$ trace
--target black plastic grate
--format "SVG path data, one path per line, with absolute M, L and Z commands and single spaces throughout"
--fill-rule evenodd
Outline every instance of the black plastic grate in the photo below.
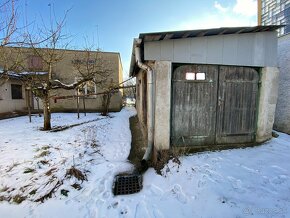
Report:
M 139 192 L 142 188 L 142 176 L 137 174 L 138 175 L 134 174 L 135 175 L 117 175 L 115 178 L 115 182 L 113 190 L 114 191 L 114 195 L 122 195 L 131 194 Z

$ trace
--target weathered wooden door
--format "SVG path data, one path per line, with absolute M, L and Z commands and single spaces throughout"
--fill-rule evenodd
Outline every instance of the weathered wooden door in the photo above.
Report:
M 255 69 L 247 67 L 240 67 L 220 66 L 219 73 L 218 105 L 217 113 L 216 140 L 217 144 L 230 143 L 243 143 L 252 142 L 255 140 L 256 124 L 256 117 L 257 107 L 259 74 Z
M 184 65 L 175 69 L 172 76 L 172 91 L 171 126 L 171 144 L 184 146 L 193 145 L 213 144 L 215 140 L 216 107 L 217 101 L 217 88 L 218 66 L 202 65 Z
M 257 102 L 258 98 L 258 86 L 259 76 L 257 71 L 248 67 L 237 67 L 209 65 L 183 65 L 175 69 L 172 75 L 172 97 L 171 120 L 171 145 L 176 146 L 186 146 L 207 145 L 233 143 L 242 143 L 253 142 L 255 139 Z

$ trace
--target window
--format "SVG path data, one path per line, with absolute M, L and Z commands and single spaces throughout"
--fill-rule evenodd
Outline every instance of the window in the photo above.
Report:
M 89 95 L 88 97 L 96 98 L 96 95 L 93 95 L 97 93 L 97 86 L 94 81 L 88 81 L 86 82 L 85 82 L 81 85 L 79 86 L 77 90 L 78 90 L 78 94 L 85 95 Z M 75 81 L 77 81 L 81 79 L 82 78 L 75 77 Z
M 195 80 L 195 73 L 189 72 L 187 72 L 186 75 L 186 80 Z
M 197 73 L 196 76 L 196 80 L 205 80 L 205 73 Z
M 11 84 L 11 89 L 12 99 L 22 99 L 22 85 L 15 84 Z
M 205 77 L 205 73 L 200 73 L 186 72 L 186 78 L 184 79 L 189 80 L 203 80 L 207 79 Z
M 85 95 L 96 94 L 97 92 L 97 87 L 95 83 L 93 82 L 95 81 L 89 81 L 87 82 L 86 82 L 83 88 L 84 93 Z
M 41 57 L 37 56 L 30 56 L 28 59 L 28 68 L 31 70 L 42 70 L 43 68 L 43 63 Z

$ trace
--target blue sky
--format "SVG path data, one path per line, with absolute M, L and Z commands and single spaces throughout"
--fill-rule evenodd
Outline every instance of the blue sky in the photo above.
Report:
M 90 44 L 94 43 L 97 48 L 99 42 L 99 47 L 105 51 L 120 52 L 123 64 L 124 74 L 128 73 L 133 38 L 138 37 L 139 33 L 150 32 L 168 31 L 217 27 L 234 26 L 243 26 L 256 25 L 257 21 L 257 4 L 256 0 L 219 0 L 221 1 L 210 0 L 111 0 L 18 0 L 17 4 L 19 16 L 19 21 L 22 22 L 24 17 L 30 22 L 40 25 L 49 21 L 50 14 L 55 14 L 56 18 L 61 19 L 64 15 L 65 11 L 68 10 L 64 32 L 70 36 L 71 43 L 69 47 L 75 49 L 81 49 L 85 47 L 86 41 Z

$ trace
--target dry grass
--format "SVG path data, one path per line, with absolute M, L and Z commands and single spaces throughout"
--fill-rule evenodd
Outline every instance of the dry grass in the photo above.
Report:
M 0 196 L 0 202 L 3 201 L 10 201 L 11 199 L 11 198 L 3 196 Z
M 51 152 L 47 150 L 45 150 L 43 151 L 38 155 L 34 157 L 38 158 L 43 157 L 49 155 L 50 153 Z
M 0 189 L 0 192 L 5 192 L 10 188 L 8 186 L 4 186 L 4 187 Z
M 10 172 L 13 168 L 21 164 L 17 162 L 13 163 L 6 171 L 6 172 Z
M 90 144 L 92 146 L 90 147 L 97 148 L 95 147 L 100 147 L 100 145 L 95 141 L 97 140 L 93 139 Z
M 19 195 L 15 195 L 12 199 L 13 202 L 17 204 L 19 204 L 23 202 L 26 198 L 27 197 L 17 194 Z
M 72 177 L 72 176 L 81 181 L 82 181 L 86 180 L 87 182 L 87 177 L 85 173 L 82 172 L 73 166 L 69 169 L 68 169 L 65 176 L 68 177 Z
M 69 191 L 65 189 L 61 189 L 61 194 L 67 197 L 68 195 L 68 193 Z
M 162 169 L 168 164 L 169 160 L 173 160 L 171 161 L 175 163 L 179 166 L 180 164 L 181 166 L 181 162 L 179 158 L 188 154 L 190 150 L 187 148 L 181 148 L 173 147 L 169 150 L 166 150 L 158 151 L 157 158 L 157 160 L 153 165 L 154 168 L 158 174 L 162 175 Z
M 51 147 L 47 145 L 45 146 L 44 146 L 40 149 L 43 150 L 47 150 Z
M 36 193 L 37 189 L 35 189 L 30 192 L 28 193 L 31 195 L 37 194 Z
M 81 185 L 77 183 L 73 183 L 75 184 L 71 185 L 74 189 L 78 190 L 82 189 Z
M 49 161 L 45 160 L 41 160 L 37 162 L 40 163 L 44 165 L 49 164 Z
M 52 168 L 46 172 L 45 175 L 47 176 L 51 176 L 53 172 L 57 170 L 57 168 Z
M 63 183 L 62 181 L 58 180 L 55 186 L 46 194 L 39 198 L 34 201 L 37 202 L 41 202 L 43 203 L 45 199 L 53 197 L 52 196 L 52 195 Z M 50 181 L 48 182 L 51 183 L 56 179 L 58 178 L 52 177 Z
M 26 168 L 23 173 L 26 174 L 27 173 L 31 173 L 35 172 L 35 169 L 30 168 Z

